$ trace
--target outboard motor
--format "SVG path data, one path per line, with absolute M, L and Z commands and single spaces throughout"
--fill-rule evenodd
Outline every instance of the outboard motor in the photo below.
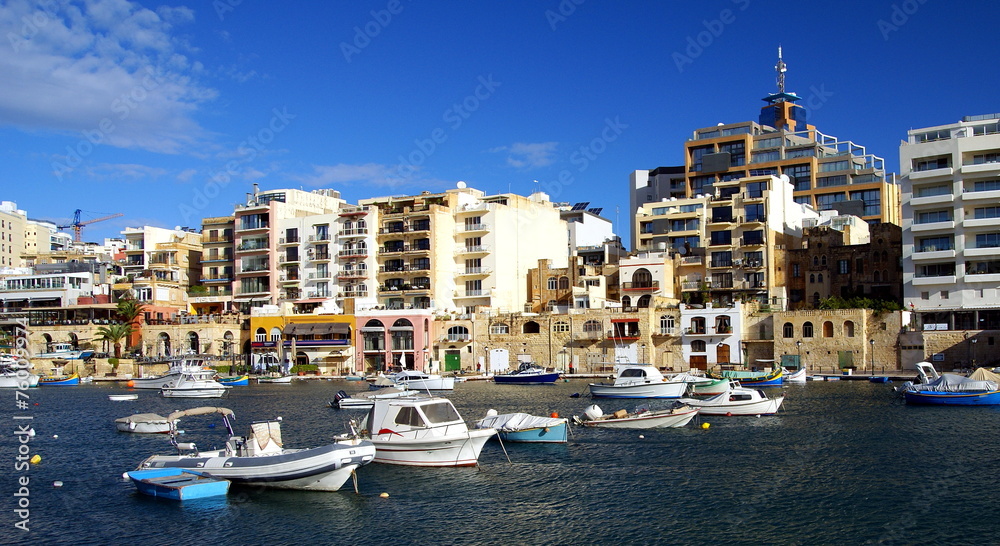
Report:
M 339 409 L 340 407 L 340 401 L 344 399 L 349 398 L 349 396 L 344 390 L 340 390 L 335 394 L 334 399 L 333 406 Z

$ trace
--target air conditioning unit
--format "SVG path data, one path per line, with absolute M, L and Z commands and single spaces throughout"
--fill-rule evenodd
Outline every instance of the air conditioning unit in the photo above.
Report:
M 736 259 L 734 259 L 733 262 L 736 267 L 741 267 L 743 262 L 743 260 L 738 258 Z

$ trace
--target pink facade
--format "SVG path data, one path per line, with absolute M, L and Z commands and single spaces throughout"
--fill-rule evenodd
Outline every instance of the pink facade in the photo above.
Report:
M 421 371 L 426 371 L 430 361 L 432 315 L 428 310 L 375 310 L 356 312 L 356 341 L 355 346 L 357 371 L 364 373 L 384 371 L 388 368 L 399 367 Z

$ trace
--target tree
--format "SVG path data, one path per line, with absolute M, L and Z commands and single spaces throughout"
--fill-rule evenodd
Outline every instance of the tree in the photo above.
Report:
M 118 323 L 105 326 L 101 326 L 96 331 L 97 335 L 95 339 L 101 341 L 105 341 L 113 345 L 115 358 L 121 358 L 121 343 L 129 337 L 133 331 L 131 324 Z
M 146 305 L 140 302 L 133 296 L 129 294 L 119 299 L 117 305 L 116 312 L 121 319 L 128 325 L 135 327 L 138 318 L 145 312 Z

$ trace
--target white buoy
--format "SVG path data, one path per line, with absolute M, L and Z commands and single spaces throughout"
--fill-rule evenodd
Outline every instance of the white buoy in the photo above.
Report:
M 125 479 L 129 479 L 128 473 L 126 472 L 125 471 L 122 475 L 122 478 Z
M 32 427 L 30 430 L 29 428 L 28 435 L 29 437 L 33 437 L 36 436 L 36 432 Z
M 382 498 L 388 498 L 389 496 L 389 494 L 385 492 L 384 492 L 380 494 L 381 499 Z
M 55 439 L 58 439 L 59 436 L 56 434 L 57 435 L 53 435 L 54 440 Z
M 55 488 L 59 488 L 63 486 L 63 482 L 61 481 L 56 481 L 52 483 Z
M 639 437 L 639 439 L 644 439 L 644 435 L 640 434 Z

